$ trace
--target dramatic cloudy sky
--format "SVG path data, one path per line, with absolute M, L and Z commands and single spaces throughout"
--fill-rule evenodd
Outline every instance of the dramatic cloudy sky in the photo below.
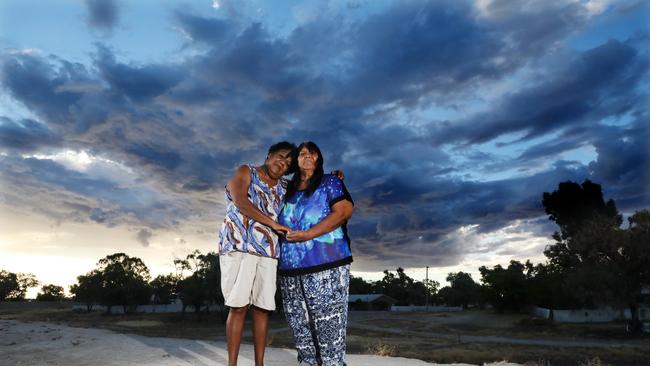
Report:
M 325 154 L 326 169 L 343 169 L 357 208 L 350 225 L 355 260 L 353 272 L 376 280 L 382 270 L 402 266 L 418 280 L 424 277 L 424 266 L 431 266 L 430 276 L 442 282 L 447 272 L 462 270 L 476 274 L 478 266 L 528 259 L 539 262 L 555 228 L 544 215 L 540 197 L 563 181 L 596 181 L 625 215 L 650 206 L 649 40 L 650 6 L 646 1 L 572 0 L 384 1 L 380 0 L 232 1 L 7 0 L 0 2 L 0 269 L 34 273 L 44 282 L 68 286 L 104 256 L 119 251 L 142 258 L 155 274 L 171 272 L 173 259 L 195 250 L 214 251 L 224 211 L 223 187 L 236 166 L 243 162 L 261 163 L 269 144 L 281 140 L 318 142 Z

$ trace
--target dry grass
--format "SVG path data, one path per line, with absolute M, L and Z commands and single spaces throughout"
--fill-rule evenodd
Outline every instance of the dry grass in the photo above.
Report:
M 625 366 L 650 364 L 650 347 L 640 348 L 623 347 L 613 348 L 570 348 L 527 346 L 487 343 L 459 343 L 455 340 L 420 335 L 439 332 L 450 334 L 488 334 L 520 338 L 579 339 L 626 339 L 619 332 L 618 324 L 550 324 L 546 322 L 527 321 L 523 315 L 503 316 L 489 313 L 469 312 L 462 314 L 432 314 L 414 313 L 404 314 L 360 312 L 351 312 L 348 330 L 347 349 L 349 353 L 369 354 L 415 358 L 430 362 L 480 364 L 505 360 L 531 366 Z M 70 304 L 0 303 L 0 319 L 12 319 L 24 321 L 44 321 L 72 326 L 103 328 L 125 333 L 132 333 L 151 336 L 212 340 L 225 340 L 225 325 L 219 315 L 214 313 L 204 317 L 199 321 L 195 314 L 153 314 L 107 315 L 100 312 L 74 312 L 70 310 Z M 276 313 L 270 317 L 268 345 L 275 347 L 293 348 L 294 342 L 283 315 Z M 355 323 L 375 326 L 379 328 L 371 331 L 355 327 Z M 419 335 L 410 335 L 406 332 L 395 334 L 394 329 L 405 330 L 417 330 Z M 252 343 L 251 336 L 244 336 L 244 342 Z M 251 330 L 249 319 L 245 329 Z
M 603 364 L 599 357 L 595 357 L 594 358 L 585 360 L 585 361 L 580 363 L 579 366 L 608 366 L 604 364 Z
M 121 321 L 114 323 L 118 326 L 132 327 L 136 328 L 147 327 L 156 327 L 165 326 L 163 325 L 165 324 L 160 321 L 156 320 L 129 320 L 125 321 Z
M 384 343 L 383 339 L 377 342 L 368 344 L 367 349 L 367 353 L 376 355 L 381 356 L 390 356 L 390 357 L 398 355 L 397 349 L 397 345 Z

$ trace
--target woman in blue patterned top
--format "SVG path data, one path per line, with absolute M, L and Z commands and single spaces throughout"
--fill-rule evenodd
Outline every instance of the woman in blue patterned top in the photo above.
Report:
M 287 188 L 284 207 L 277 221 L 290 229 L 280 248 L 281 255 L 279 265 L 280 283 L 285 313 L 289 324 L 292 329 L 300 363 L 305 362 L 311 365 L 337 366 L 344 365 L 350 264 L 352 257 L 346 224 L 353 212 L 353 201 L 344 184 L 337 176 L 323 173 L 323 158 L 319 148 L 312 142 L 305 142 L 298 147 L 296 160 L 298 168 Z

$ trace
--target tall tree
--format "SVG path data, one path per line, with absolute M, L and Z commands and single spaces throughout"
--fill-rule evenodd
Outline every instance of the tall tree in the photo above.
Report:
M 197 313 L 199 319 L 201 319 L 201 310 L 204 305 L 214 303 L 224 305 L 224 300 L 220 290 L 220 269 L 219 260 L 217 254 L 212 252 L 205 255 L 201 254 L 197 249 L 195 251 L 187 255 L 185 259 L 175 259 L 174 263 L 181 274 L 184 270 L 188 270 L 191 274 L 179 281 L 178 288 L 183 305 L 183 314 L 187 305 L 192 305 Z M 222 319 L 226 316 L 222 310 L 221 314 Z M 206 306 L 206 313 L 210 306 Z
M 548 259 L 549 273 L 561 274 L 562 281 L 557 284 L 559 292 L 566 292 L 562 289 L 572 289 L 570 297 L 573 301 L 570 307 L 594 307 L 604 300 L 606 295 L 612 295 L 607 284 L 612 281 L 612 277 L 605 268 L 611 269 L 616 248 L 613 243 L 618 241 L 618 231 L 622 222 L 622 217 L 618 212 L 613 200 L 604 201 L 601 186 L 587 180 L 580 185 L 574 182 L 561 182 L 555 192 L 544 192 L 542 203 L 549 218 L 557 224 L 560 229 L 553 234 L 555 242 L 547 247 L 544 252 Z
M 435 303 L 436 299 L 438 295 L 438 292 L 440 288 L 440 283 L 436 281 L 431 279 L 427 279 L 422 282 L 425 288 L 426 294 L 428 297 L 428 304 Z
M 396 305 L 409 305 L 413 304 L 412 300 L 409 296 L 409 289 L 415 281 L 405 273 L 403 268 L 399 267 L 394 273 L 384 269 L 384 277 L 376 283 L 378 292 L 385 294 L 397 300 Z
M 33 274 L 27 273 L 14 273 L 0 269 L 0 301 L 11 300 L 11 301 L 24 300 L 28 289 L 34 287 L 38 286 L 39 283 Z
M 70 288 L 70 292 L 76 301 L 82 302 L 87 306 L 87 311 L 92 311 L 92 308 L 95 303 L 101 303 L 104 292 L 104 282 L 101 273 L 96 269 L 83 275 L 77 276 L 77 284 L 73 284 Z
M 650 211 L 646 210 L 640 210 L 628 218 L 629 226 L 625 233 L 623 244 L 617 251 L 618 254 L 616 264 L 616 268 L 618 269 L 619 277 L 615 287 L 617 296 L 629 309 L 631 313 L 630 331 L 639 332 L 642 326 L 639 315 L 639 308 L 643 289 L 647 287 L 650 288 Z
M 592 252 L 590 246 L 581 246 L 571 239 L 582 230 L 587 223 L 598 220 L 600 224 L 605 225 L 609 228 L 618 228 L 622 223 L 622 217 L 619 213 L 613 200 L 604 201 L 601 186 L 587 180 L 581 184 L 569 181 L 560 183 L 558 189 L 552 193 L 544 192 L 542 203 L 549 218 L 559 226 L 559 232 L 555 232 L 553 236 L 556 242 L 548 247 L 544 253 L 549 259 L 550 263 L 564 270 L 572 270 L 581 263 L 584 256 Z
M 221 290 L 221 286 L 220 282 L 221 278 L 219 256 L 214 252 L 210 252 L 200 256 L 200 266 L 199 270 L 204 280 L 204 284 L 206 288 L 206 295 L 208 304 L 213 304 L 224 305 L 225 300 L 224 299 Z M 223 320 L 224 318 L 225 313 L 222 311 L 221 313 Z M 209 305 L 206 309 L 206 312 L 209 312 Z M 222 310 L 225 308 L 221 305 Z
M 178 291 L 178 282 L 180 281 L 179 277 L 172 273 L 165 275 L 159 275 L 151 281 L 150 285 L 155 304 L 169 304 L 172 298 Z
M 446 279 L 450 284 L 449 289 L 450 290 L 440 289 L 445 290 L 442 295 L 447 297 L 446 301 L 448 305 L 461 306 L 466 310 L 470 304 L 477 304 L 480 300 L 480 285 L 473 280 L 470 274 L 461 271 L 456 273 L 449 273 Z
M 148 284 L 150 277 L 149 270 L 142 260 L 136 257 L 131 257 L 123 253 L 116 253 L 103 258 L 98 263 L 98 270 L 101 274 L 103 281 L 103 290 L 102 303 L 107 306 L 107 312 L 110 312 L 111 307 L 117 305 L 121 305 L 125 313 L 131 308 L 148 302 L 150 291 Z
M 565 285 L 573 288 L 573 293 L 580 301 L 580 306 L 595 306 L 605 304 L 617 304 L 628 308 L 633 316 L 629 326 L 632 331 L 639 331 L 641 327 L 638 314 L 642 288 L 650 285 L 650 213 L 646 210 L 638 211 L 628 219 L 629 223 L 627 229 L 621 228 L 622 217 L 618 212 L 613 200 L 604 201 L 599 185 L 586 181 L 582 186 L 569 182 L 560 184 L 559 190 L 552 193 L 545 193 L 543 202 L 550 219 L 556 222 L 560 228 L 560 232 L 554 235 L 556 243 L 548 247 L 545 252 L 550 264 L 563 274 Z
M 559 184 L 558 190 L 550 193 L 544 191 L 542 203 L 549 218 L 557 224 L 560 229 L 559 233 L 562 239 L 567 239 L 573 236 L 577 231 L 581 229 L 584 223 L 600 216 L 612 219 L 612 223 L 618 226 L 622 223 L 622 217 L 618 212 L 614 200 L 610 199 L 607 201 L 604 200 L 601 185 L 593 183 L 589 180 L 585 180 L 581 185 L 577 183 L 569 181 L 563 182 Z
M 362 277 L 358 277 L 351 275 L 350 277 L 349 294 L 369 294 L 374 293 L 374 287 L 372 282 L 365 281 Z
M 479 270 L 482 276 L 481 280 L 486 288 L 489 297 L 488 301 L 492 303 L 496 310 L 500 312 L 508 311 L 518 311 L 523 309 L 529 302 L 530 277 L 527 272 L 527 266 L 518 261 L 512 260 L 507 268 L 497 265 L 490 269 L 485 266 L 481 266 Z M 530 268 L 529 262 L 527 262 L 528 268 Z
M 14 273 L 3 270 L 0 270 L 0 301 L 5 301 L 5 300 L 14 298 L 18 292 L 19 288 L 18 278 L 16 274 Z
M 60 301 L 65 299 L 64 289 L 62 286 L 58 286 L 53 284 L 50 284 L 42 286 L 41 291 L 37 294 L 36 301 Z
M 567 286 L 567 282 L 564 278 L 564 274 L 558 267 L 548 264 L 538 264 L 534 266 L 527 261 L 528 272 L 530 279 L 529 286 L 530 304 L 540 306 L 550 309 L 551 313 L 549 317 L 553 318 L 554 314 L 553 309 L 570 309 L 576 304 L 581 303 L 574 292 L 576 290 Z

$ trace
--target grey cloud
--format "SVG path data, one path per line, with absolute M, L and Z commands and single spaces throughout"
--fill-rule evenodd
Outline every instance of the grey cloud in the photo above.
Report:
M 636 48 L 611 39 L 607 43 L 579 54 L 564 67 L 560 66 L 551 76 L 538 84 L 510 94 L 495 108 L 453 125 L 439 125 L 432 130 L 431 135 L 439 143 L 448 143 L 454 141 L 470 143 L 482 143 L 512 132 L 525 132 L 526 136 L 522 140 L 533 138 L 562 128 L 583 124 L 613 116 L 621 116 L 633 109 L 640 100 L 636 87 L 647 71 L 649 63 Z
M 61 137 L 53 131 L 45 124 L 29 119 L 23 119 L 18 122 L 7 117 L 0 116 L 0 146 L 5 149 L 9 149 L 22 152 L 30 152 L 45 147 L 56 146 L 62 141 Z
M 150 230 L 144 229 L 140 229 L 137 234 L 136 237 L 137 241 L 141 243 L 143 247 L 148 247 L 150 243 L 149 240 L 153 235 L 153 234 Z
M 529 230 L 543 236 L 549 224 L 535 221 L 543 212 L 540 205 L 542 192 L 553 190 L 559 181 L 591 179 L 611 187 L 609 192 L 625 209 L 648 203 L 646 164 L 647 119 L 640 109 L 640 91 L 647 68 L 644 45 L 614 40 L 584 52 L 575 52 L 568 62 L 551 62 L 547 55 L 584 21 L 584 3 L 560 9 L 551 2 L 532 7 L 492 2 L 492 18 L 483 18 L 469 1 L 403 2 L 358 21 L 322 18 L 300 26 L 284 38 L 274 36 L 263 24 L 245 24 L 176 12 L 173 21 L 193 39 L 188 46 L 202 50 L 177 64 L 119 62 L 108 47 L 98 46 L 93 69 L 59 59 L 34 56 L 4 56 L 1 82 L 10 95 L 38 114 L 49 130 L 27 123 L 13 121 L 0 129 L 9 144 L 28 146 L 33 152 L 54 143 L 105 155 L 138 171 L 142 180 L 155 181 L 155 188 L 125 187 L 68 170 L 50 162 L 4 157 L 8 173 L 2 179 L 20 192 L 35 193 L 40 185 L 53 194 L 67 192 L 66 201 L 76 203 L 46 213 L 62 219 L 91 220 L 107 225 L 169 229 L 199 213 L 202 220 L 219 221 L 221 197 L 216 197 L 238 163 L 261 162 L 269 145 L 280 140 L 314 140 L 324 149 L 328 169 L 343 169 L 357 206 L 349 228 L 358 261 L 368 266 L 454 265 L 472 248 L 452 236 L 460 226 L 477 225 L 479 234 L 497 230 L 516 220 L 530 220 Z M 481 113 L 423 127 L 423 120 L 412 121 L 409 112 L 432 106 L 464 105 L 462 100 L 494 82 L 510 78 L 525 65 L 545 77 L 516 84 L 509 93 Z M 559 161 L 548 171 L 502 181 L 476 182 L 460 175 L 468 171 L 497 171 L 515 165 L 523 170 L 538 159 L 556 159 L 558 153 L 589 144 L 595 145 L 599 158 L 587 167 L 579 163 Z M 518 144 L 557 132 L 559 139 L 525 149 L 516 161 L 495 151 L 472 151 L 473 147 L 512 132 L 527 134 Z M 631 128 L 603 128 L 603 119 L 636 113 L 638 121 Z M 154 233 L 144 228 L 135 235 L 144 246 Z M 454 152 L 465 150 L 468 163 L 462 166 L 454 160 Z
M 163 94 L 180 82 L 183 77 L 183 73 L 179 68 L 171 66 L 159 64 L 160 65 L 152 64 L 139 67 L 126 65 L 116 61 L 113 54 L 106 47 L 98 46 L 96 64 L 103 77 L 111 86 L 116 94 L 124 95 L 137 102 L 143 102 Z
M 88 12 L 88 24 L 92 27 L 104 31 L 111 31 L 118 22 L 119 10 L 119 6 L 115 0 L 85 0 L 85 4 Z
M 219 43 L 227 37 L 231 37 L 238 28 L 235 24 L 223 19 L 213 18 L 207 18 L 188 13 L 181 10 L 179 10 L 174 13 L 174 17 L 180 28 L 190 37 L 192 41 L 202 42 L 213 46 Z

